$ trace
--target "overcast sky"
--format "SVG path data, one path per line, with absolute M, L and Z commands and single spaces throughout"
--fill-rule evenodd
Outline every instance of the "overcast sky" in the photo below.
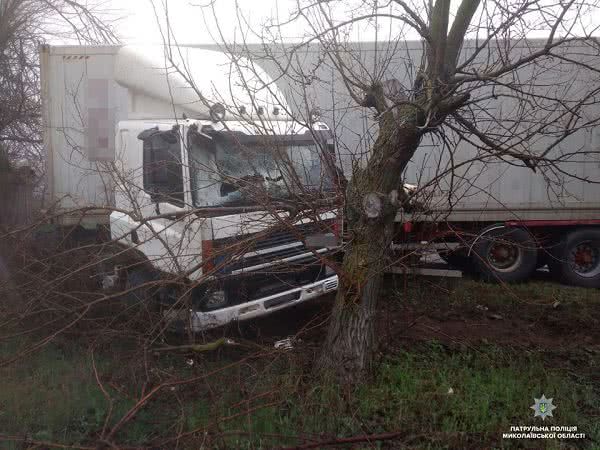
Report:
M 110 9 L 113 16 L 120 18 L 115 28 L 121 40 L 126 43 L 161 43 L 162 39 L 157 19 L 157 14 L 164 28 L 166 14 L 164 5 L 168 5 L 168 14 L 171 26 L 179 43 L 184 44 L 222 42 L 224 38 L 227 42 L 240 41 L 241 32 L 246 32 L 246 42 L 260 43 L 260 37 L 247 30 L 253 30 L 257 33 L 261 32 L 264 24 L 270 21 L 281 22 L 290 17 L 291 12 L 296 8 L 297 0 L 237 0 L 244 21 L 248 21 L 241 25 L 236 17 L 236 0 L 215 0 L 215 19 L 210 9 L 200 7 L 208 4 L 212 0 L 88 0 L 102 3 L 103 9 Z M 284 33 L 287 40 L 298 41 L 309 32 L 308 25 L 296 20 L 293 25 L 286 28 Z M 373 26 L 365 24 L 361 29 L 353 29 L 351 40 L 372 41 L 375 37 Z M 586 27 L 600 24 L 600 15 L 596 17 L 579 17 Z M 357 0 L 341 2 L 342 8 L 352 9 L 364 2 Z M 381 18 L 379 24 L 379 39 L 384 40 L 385 33 L 389 28 Z M 348 11 L 337 10 L 338 17 L 349 17 Z M 403 37 L 407 39 L 417 39 L 418 35 L 414 32 Z M 451 3 L 451 11 L 455 10 L 460 1 L 456 0 Z M 536 37 L 547 34 L 547 30 L 530 34 Z M 223 35 L 223 39 L 219 36 L 216 25 L 217 21 Z
M 219 27 L 225 40 L 231 42 L 240 40 L 241 31 L 247 32 L 249 28 L 260 34 L 264 24 L 271 20 L 281 22 L 288 18 L 297 5 L 297 0 L 238 0 L 237 3 L 241 10 L 241 15 L 247 23 L 240 25 L 235 13 L 236 7 L 236 0 L 216 0 L 215 14 L 218 19 Z M 116 28 L 122 41 L 128 43 L 162 43 L 156 15 L 158 13 L 164 28 L 165 8 L 165 0 L 103 0 L 103 6 L 110 8 L 114 16 L 119 16 L 120 19 Z M 176 36 L 180 43 L 207 43 L 222 42 L 215 24 L 217 22 L 210 9 L 200 7 L 209 3 L 209 0 L 168 0 L 168 15 Z M 308 27 L 299 21 L 295 21 L 293 26 L 286 27 L 285 34 L 287 40 L 298 41 L 308 33 Z M 354 32 L 353 40 L 374 40 L 374 34 L 370 25 Z M 247 33 L 246 42 L 259 43 L 260 39 L 254 33 Z M 348 3 L 350 9 L 363 2 L 351 0 Z M 412 38 L 417 38 L 416 33 Z
M 139 43 L 162 43 L 154 7 L 163 21 L 165 16 L 164 0 L 113 0 L 112 2 L 118 13 L 122 17 L 117 28 L 121 38 L 124 42 Z M 209 0 L 168 0 L 168 7 L 169 17 L 177 38 L 182 43 L 213 43 L 215 39 L 220 41 L 212 14 L 209 9 L 198 6 L 207 4 Z M 265 22 L 278 14 L 282 17 L 287 17 L 296 0 L 239 0 L 239 4 L 251 28 L 259 30 Z M 215 7 L 221 30 L 228 41 L 240 38 L 240 27 L 235 16 L 235 0 L 218 0 Z M 260 42 L 256 37 L 249 36 L 249 41 Z M 203 9 L 206 16 L 203 18 Z M 209 24 L 208 30 L 205 23 Z

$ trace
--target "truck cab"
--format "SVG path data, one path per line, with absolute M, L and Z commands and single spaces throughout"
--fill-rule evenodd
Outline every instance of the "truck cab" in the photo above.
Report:
M 146 256 L 156 271 L 167 276 L 180 275 L 192 282 L 192 329 L 199 330 L 266 314 L 335 290 L 338 276 L 325 263 L 337 246 L 337 213 L 332 207 L 312 217 L 293 217 L 284 208 L 294 196 L 310 194 L 324 195 L 335 192 L 334 182 L 323 162 L 319 144 L 327 141 L 330 131 L 324 123 L 315 123 L 313 131 L 292 122 L 287 123 L 283 134 L 260 134 L 241 121 L 215 122 L 208 120 L 186 119 L 179 121 L 124 121 L 119 123 L 117 140 L 121 179 L 115 182 L 115 208 L 110 217 L 111 239 L 135 248 Z

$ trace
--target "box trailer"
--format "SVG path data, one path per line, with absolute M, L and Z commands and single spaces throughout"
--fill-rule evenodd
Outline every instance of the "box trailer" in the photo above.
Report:
M 437 247 L 441 257 L 458 269 L 475 271 L 486 279 L 507 282 L 527 280 L 539 267 L 547 266 L 555 279 L 579 286 L 600 287 L 600 104 L 599 83 L 600 57 L 597 48 L 576 41 L 555 50 L 566 59 L 549 58 L 537 64 L 526 65 L 514 73 L 509 73 L 494 87 L 484 85 L 471 93 L 487 99 L 472 116 L 477 127 L 492 136 L 501 136 L 509 149 L 512 144 L 516 153 L 532 157 L 529 161 L 480 149 L 475 145 L 482 143 L 476 136 L 467 134 L 454 148 L 444 149 L 433 142 L 418 154 L 406 171 L 407 178 L 425 185 L 438 178 L 422 191 L 427 211 L 398 215 L 398 245 L 408 242 L 428 242 Z M 511 52 L 516 57 L 543 48 L 545 40 L 531 40 L 512 45 Z M 467 42 L 463 53 L 468 55 L 475 43 Z M 515 100 L 514 94 L 523 91 L 524 101 Z
M 517 71 L 506 74 L 501 81 L 506 86 L 483 84 L 471 94 L 488 99 L 472 118 L 484 132 L 494 133 L 490 126 L 504 126 L 519 131 L 519 119 L 526 125 L 536 120 L 546 129 L 521 142 L 514 150 L 524 155 L 545 156 L 552 164 L 539 163 L 535 171 L 514 157 L 487 154 L 475 146 L 477 138 L 456 140 L 453 146 L 443 148 L 440 139 L 429 136 L 424 140 L 404 173 L 404 182 L 419 186 L 417 198 L 425 207 L 418 211 L 400 211 L 397 216 L 397 234 L 393 245 L 397 258 L 392 271 L 448 275 L 457 275 L 452 269 L 476 270 L 489 280 L 518 281 L 527 279 L 537 267 L 548 265 L 555 277 L 577 285 L 600 287 L 600 99 L 599 88 L 600 56 L 597 47 L 576 40 L 552 50 L 563 58 L 545 58 L 542 63 L 525 65 Z M 351 160 L 359 162 L 366 156 L 375 138 L 377 128 L 372 113 L 357 106 L 339 72 L 329 61 L 318 44 L 297 49 L 290 45 L 283 48 L 271 48 L 268 55 L 258 46 L 250 47 L 273 77 L 279 76 L 281 86 L 294 98 L 290 103 L 302 105 L 306 98 L 315 99 L 320 108 L 323 120 L 329 124 L 339 141 L 339 152 L 347 172 L 351 171 Z M 387 66 L 384 78 L 395 78 L 408 87 L 412 86 L 423 53 L 423 44 L 417 41 L 345 43 L 337 53 L 351 71 L 354 67 L 359 74 L 366 68 Z M 286 84 L 276 64 L 268 65 L 269 59 L 284 60 L 294 54 L 294 70 L 309 72 L 312 83 L 300 90 Z M 451 266 L 434 269 L 415 268 L 409 255 L 436 249 Z M 504 43 L 515 58 L 542 49 L 547 41 L 534 39 Z M 524 113 L 518 101 L 510 97 L 511 87 L 539 95 Z M 572 117 L 567 108 L 585 102 L 577 111 L 576 132 L 563 136 L 564 123 Z M 463 59 L 471 54 L 478 43 L 466 40 L 463 46 Z M 478 57 L 485 68 L 487 54 L 482 51 Z M 547 96 L 561 98 L 563 103 L 543 98 Z M 510 145 L 510 131 L 503 130 Z M 451 141 L 452 132 L 446 128 Z

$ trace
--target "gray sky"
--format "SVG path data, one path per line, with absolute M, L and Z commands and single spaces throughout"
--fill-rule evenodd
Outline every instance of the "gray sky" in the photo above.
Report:
M 117 0 L 113 0 L 113 6 L 120 10 L 119 15 L 124 16 L 117 28 L 124 42 L 141 43 L 158 43 L 162 42 L 156 17 L 152 3 L 163 21 L 166 14 L 163 6 L 166 0 L 127 0 L 127 6 L 122 6 L 125 2 Z M 213 43 L 215 39 L 219 39 L 216 28 L 213 24 L 207 30 L 200 5 L 207 4 L 209 0 L 168 0 L 169 17 L 177 38 L 182 43 Z M 244 16 L 252 28 L 259 30 L 264 22 L 278 14 L 282 17 L 287 17 L 289 12 L 296 2 L 292 0 L 239 0 L 238 3 L 243 11 Z M 220 27 L 226 39 L 232 41 L 240 36 L 240 28 L 235 17 L 235 0 L 217 0 L 216 5 L 216 13 L 220 23 Z M 207 16 L 207 22 L 214 24 L 214 18 Z M 258 42 L 258 39 L 250 37 L 251 41 Z M 209 10 L 205 9 L 206 14 L 210 14 Z
M 110 8 L 112 14 L 119 17 L 117 29 L 120 38 L 127 43 L 162 43 L 154 7 L 164 27 L 165 4 L 167 4 L 171 26 L 175 31 L 175 35 L 180 43 L 207 43 L 222 42 L 215 25 L 217 21 L 210 10 L 200 6 L 208 4 L 211 0 L 102 0 L 102 5 L 106 8 Z M 297 6 L 297 0 L 237 0 L 243 18 L 247 23 L 241 25 L 236 16 L 236 0 L 216 0 L 215 13 L 224 39 L 229 42 L 240 41 L 241 33 L 246 32 L 246 42 L 257 43 L 261 40 L 252 33 L 248 33 L 248 28 L 260 33 L 264 24 L 269 21 L 285 21 Z M 311 32 L 309 27 L 301 21 L 294 21 L 293 25 L 287 26 L 283 32 L 287 40 L 297 41 Z M 352 40 L 368 41 L 376 38 L 371 24 L 353 29 Z M 348 17 L 348 10 L 353 10 L 363 2 L 356 0 L 349 0 L 346 5 L 339 8 L 336 12 L 337 17 Z M 388 29 L 389 23 L 382 19 L 379 25 L 380 31 Z M 416 39 L 419 35 L 415 34 L 406 38 Z M 205 17 L 201 14 L 204 9 Z
M 264 24 L 270 20 L 285 21 L 296 8 L 298 0 L 237 0 L 242 16 L 247 23 L 240 25 L 236 16 L 236 0 L 215 0 L 215 18 L 210 10 L 200 6 L 209 4 L 211 0 L 92 0 L 101 3 L 102 7 L 111 10 L 112 15 L 120 18 L 116 27 L 118 34 L 124 43 L 162 43 L 156 13 L 164 27 L 166 14 L 165 7 L 167 4 L 171 26 L 179 43 L 186 44 L 223 42 L 215 25 L 218 21 L 224 39 L 229 42 L 240 41 L 241 33 L 247 33 L 245 41 L 256 43 L 260 42 L 259 38 L 248 29 L 260 33 Z M 311 32 L 308 25 L 300 21 L 295 21 L 282 32 L 287 40 L 298 41 Z M 361 28 L 355 27 L 350 36 L 353 41 L 371 41 L 376 39 L 373 25 L 364 23 Z M 364 2 L 357 0 L 335 3 L 339 5 L 333 17 L 341 20 L 346 19 L 351 11 Z M 384 40 L 387 32 L 391 32 L 396 39 L 397 21 L 392 28 L 384 19 L 380 19 L 378 39 Z M 600 14 L 579 18 L 586 28 L 600 25 Z M 528 33 L 529 37 L 539 37 L 547 34 L 546 29 Z M 406 39 L 418 39 L 416 32 L 412 31 L 402 37 Z M 453 0 L 451 10 L 455 11 L 461 0 Z M 555 4 L 555 0 L 547 0 Z

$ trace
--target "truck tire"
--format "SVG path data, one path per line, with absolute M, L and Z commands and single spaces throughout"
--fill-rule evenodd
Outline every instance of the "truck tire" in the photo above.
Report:
M 99 247 L 91 262 L 100 290 L 112 294 L 118 294 L 121 300 L 130 304 L 134 304 L 153 299 L 158 288 L 149 285 L 152 281 L 157 281 L 159 277 L 146 260 L 134 251 L 117 243 L 110 242 Z
M 472 256 L 474 264 L 484 280 L 494 282 L 520 282 L 525 280 L 536 270 L 538 249 L 533 238 L 525 229 L 500 226 L 487 227 L 480 235 L 473 246 Z
M 124 294 L 123 297 L 126 302 L 133 304 L 137 304 L 141 302 L 146 302 L 154 300 L 155 292 L 156 288 L 152 289 L 147 285 L 154 281 L 156 281 L 158 277 L 149 271 L 144 269 L 131 269 L 126 271 L 125 278 Z
M 552 264 L 554 273 L 558 275 L 562 281 L 576 286 L 594 288 L 600 288 L 600 230 L 596 229 L 580 229 L 569 232 L 556 250 L 556 257 Z

